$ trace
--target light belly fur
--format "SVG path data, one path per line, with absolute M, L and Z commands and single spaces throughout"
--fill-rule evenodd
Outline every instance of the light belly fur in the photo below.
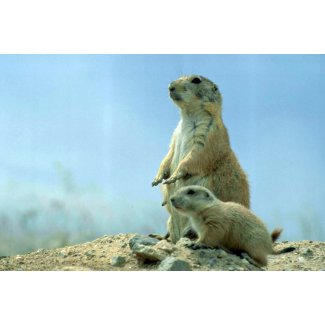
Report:
M 194 125 L 199 123 L 194 119 L 182 119 L 179 123 L 174 132 L 175 138 L 175 149 L 170 169 L 170 174 L 172 174 L 177 168 L 182 159 L 190 152 L 194 144 Z M 183 186 L 188 185 L 197 185 L 206 186 L 208 177 L 202 177 L 202 175 L 197 176 L 193 176 L 187 179 L 179 179 L 176 183 L 168 185 L 168 196 L 172 195 L 177 189 Z
M 193 142 L 193 138 L 194 134 L 193 125 L 196 121 L 186 120 L 181 120 L 174 132 L 176 140 L 175 146 L 175 150 L 171 165 L 171 173 L 173 173 L 176 169 L 182 159 L 190 152 Z
M 202 177 L 202 175 L 195 175 L 187 179 L 180 179 L 175 183 L 163 186 L 164 197 L 167 203 L 168 209 L 171 214 L 169 222 L 169 227 L 173 229 L 172 242 L 178 239 L 183 236 L 182 232 L 188 228 L 189 224 L 189 219 L 177 213 L 177 211 L 173 208 L 169 202 L 169 197 L 174 193 L 180 188 L 184 186 L 191 185 L 198 185 L 202 186 L 209 187 L 208 182 L 208 177 Z M 193 146 L 194 129 L 193 127 L 195 120 L 181 120 L 174 132 L 175 138 L 175 149 L 170 169 L 171 175 L 177 168 L 182 159 L 189 153 Z M 177 236 L 174 239 L 173 236 Z

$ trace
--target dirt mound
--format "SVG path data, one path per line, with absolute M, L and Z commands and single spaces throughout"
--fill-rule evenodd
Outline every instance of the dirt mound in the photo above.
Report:
M 107 271 L 116 270 L 120 271 L 179 270 L 223 270 L 227 271 L 266 270 L 325 270 L 325 243 L 316 241 L 284 242 L 275 245 L 277 250 L 293 246 L 297 248 L 292 252 L 269 257 L 269 265 L 265 268 L 260 268 L 252 264 L 250 260 L 237 255 L 229 254 L 221 249 L 201 249 L 193 250 L 187 247 L 189 240 L 183 237 L 176 245 L 164 240 L 160 241 L 151 237 L 135 234 L 118 234 L 110 236 L 106 235 L 91 242 L 49 250 L 41 249 L 28 254 L 6 257 L 0 257 L 0 270 L 18 270 L 22 271 L 45 270 L 103 270 Z

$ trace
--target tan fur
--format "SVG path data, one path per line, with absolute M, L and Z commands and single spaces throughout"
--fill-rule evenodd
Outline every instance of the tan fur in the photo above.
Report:
M 278 228 L 276 228 L 271 234 L 272 242 L 274 242 L 278 239 L 282 232 L 282 229 Z
M 249 188 L 247 178 L 230 146 L 228 134 L 221 117 L 222 101 L 221 95 L 216 85 L 209 80 L 201 76 L 182 77 L 171 83 L 169 87 L 171 98 L 180 109 L 181 119 L 172 137 L 169 151 L 162 162 L 152 185 L 156 185 L 163 182 L 164 201 L 169 212 L 168 229 L 172 241 L 176 243 L 189 227 L 187 218 L 179 214 L 169 203 L 169 198 L 178 188 L 188 185 L 199 185 L 207 187 L 219 198 L 224 201 L 231 201 L 240 203 L 249 208 Z M 199 78 L 200 84 L 193 83 L 194 78 Z
M 211 191 L 201 186 L 186 186 L 178 190 L 170 199 L 172 204 L 179 213 L 184 215 L 189 216 L 192 226 L 199 235 L 197 242 L 212 247 L 223 247 L 231 251 L 236 251 L 245 252 L 261 266 L 267 266 L 267 254 L 281 254 L 273 250 L 273 241 L 278 238 L 282 230 L 277 229 L 270 235 L 262 221 L 247 208 L 237 203 L 231 202 L 223 202 L 217 199 Z

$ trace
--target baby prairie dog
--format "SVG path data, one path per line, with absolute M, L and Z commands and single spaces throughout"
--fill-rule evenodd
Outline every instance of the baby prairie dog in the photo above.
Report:
M 217 199 L 211 191 L 201 186 L 187 186 L 178 190 L 170 199 L 171 203 L 178 212 L 189 217 L 193 228 L 197 232 L 199 237 L 196 243 L 202 243 L 211 247 L 218 247 L 237 252 L 245 252 L 255 261 L 261 266 L 267 266 L 267 254 L 278 254 L 291 251 L 295 248 L 290 247 L 281 251 L 275 251 L 273 248 L 273 242 L 280 236 L 282 229 L 277 229 L 270 235 L 262 221 L 248 209 L 241 205 L 233 202 L 223 202 Z
M 231 148 L 228 133 L 221 116 L 222 106 L 222 96 L 217 86 L 207 78 L 197 75 L 182 77 L 172 82 L 169 86 L 170 97 L 179 108 L 181 117 L 172 137 L 169 151 L 161 163 L 159 170 L 152 183 L 153 187 L 163 182 L 162 188 L 165 202 L 170 215 L 168 222 L 168 230 L 172 241 L 176 242 L 189 231 L 188 219 L 179 214 L 171 205 L 169 199 L 178 188 L 188 185 L 200 185 L 209 189 L 219 198 L 223 201 L 233 201 L 249 207 L 249 188 L 247 178 Z

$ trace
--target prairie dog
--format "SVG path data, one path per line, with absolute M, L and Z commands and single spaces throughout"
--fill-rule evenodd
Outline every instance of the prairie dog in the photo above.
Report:
M 166 207 L 170 215 L 167 225 L 171 241 L 175 243 L 190 230 L 187 218 L 178 213 L 170 204 L 169 198 L 178 188 L 188 185 L 201 185 L 209 189 L 219 198 L 223 201 L 233 201 L 249 207 L 249 187 L 246 175 L 240 166 L 234 153 L 231 149 L 227 130 L 223 123 L 221 115 L 222 105 L 222 96 L 217 86 L 211 81 L 204 77 L 196 75 L 182 77 L 172 82 L 169 86 L 170 97 L 179 108 L 181 118 L 172 136 L 169 151 L 160 166 L 152 185 L 155 186 L 163 182 L 162 188 Z
M 291 251 L 295 248 L 288 248 L 281 251 L 274 251 L 272 243 L 280 236 L 282 229 L 276 229 L 270 235 L 264 223 L 248 209 L 238 203 L 230 202 L 223 202 L 217 199 L 211 191 L 201 186 L 187 186 L 178 190 L 170 199 L 171 203 L 179 213 L 189 217 L 193 228 L 197 232 L 199 237 L 196 243 L 202 243 L 211 247 L 219 247 L 234 251 L 245 252 L 255 261 L 261 266 L 267 266 L 267 254 L 278 254 Z

